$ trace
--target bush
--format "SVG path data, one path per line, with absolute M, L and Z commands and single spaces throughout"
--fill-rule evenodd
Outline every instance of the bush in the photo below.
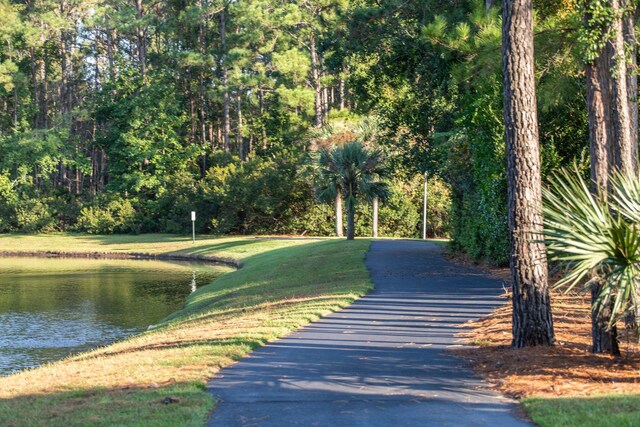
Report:
M 99 203 L 94 206 L 86 207 L 81 210 L 76 229 L 79 231 L 84 231 L 93 234 L 134 233 L 139 233 L 141 228 L 139 219 L 131 201 L 127 199 L 117 198 L 105 203 Z
M 35 199 L 29 199 L 25 200 L 21 200 L 15 207 L 16 228 L 23 232 L 30 233 L 55 231 L 56 222 L 51 213 L 47 204 L 42 201 Z
M 277 234 L 297 233 L 303 225 L 298 222 L 298 218 L 303 217 L 312 199 L 310 185 L 298 173 L 298 165 L 295 159 L 274 161 L 269 159 L 252 157 L 247 162 L 235 162 L 211 168 L 202 184 L 203 202 L 212 209 L 211 228 L 215 233 L 254 233 Z

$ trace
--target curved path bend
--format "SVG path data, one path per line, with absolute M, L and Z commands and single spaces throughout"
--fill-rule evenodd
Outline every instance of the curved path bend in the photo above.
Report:
M 477 271 L 444 261 L 438 245 L 424 241 L 374 241 L 366 261 L 376 287 L 374 291 L 345 309 L 327 316 L 284 338 L 258 349 L 236 364 L 221 371 L 208 385 L 210 391 L 220 402 L 209 420 L 209 426 L 226 427 L 349 426 L 526 426 L 530 425 L 516 416 L 517 405 L 512 401 L 486 389 L 486 384 L 445 349 L 458 343 L 455 336 L 460 324 L 488 313 L 501 302 L 496 298 L 502 291 L 502 283 Z

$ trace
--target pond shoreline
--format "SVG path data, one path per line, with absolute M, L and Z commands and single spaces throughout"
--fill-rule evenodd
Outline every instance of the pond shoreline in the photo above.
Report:
M 0 340 L 0 376 L 6 376 L 95 350 L 141 334 L 158 326 L 165 319 L 185 308 L 189 294 L 224 274 L 237 271 L 229 265 L 209 260 L 168 260 L 145 256 L 127 257 L 117 256 L 63 256 L 59 253 L 25 257 L 22 251 L 19 256 L 6 256 L 0 259 L 0 321 L 6 328 Z
M 184 254 L 159 254 L 136 252 L 119 252 L 77 251 L 55 251 L 48 250 L 44 251 L 0 251 L 0 257 L 22 257 L 45 258 L 78 258 L 103 259 L 151 260 L 170 261 L 196 261 L 228 266 L 237 269 L 242 268 L 242 263 L 236 260 L 230 258 Z

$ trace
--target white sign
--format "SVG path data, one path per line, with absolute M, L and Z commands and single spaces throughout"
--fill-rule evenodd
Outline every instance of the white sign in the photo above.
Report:
M 191 220 L 194 221 L 196 220 L 196 213 L 195 211 L 191 211 Z

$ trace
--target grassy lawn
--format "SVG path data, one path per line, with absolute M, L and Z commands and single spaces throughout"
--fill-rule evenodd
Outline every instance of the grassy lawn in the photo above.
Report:
M 560 426 L 573 427 L 628 427 L 640 425 L 640 394 L 625 395 L 621 394 L 612 394 L 586 397 L 546 398 L 531 398 L 523 399 L 522 404 L 533 421 L 538 425 L 544 427 Z
M 132 252 L 193 254 L 200 256 L 218 256 L 238 260 L 244 268 L 225 275 L 191 295 L 182 311 L 173 314 L 156 329 L 118 343 L 35 369 L 0 378 L 0 426 L 39 425 L 58 426 L 85 425 L 202 426 L 215 403 L 204 389 L 205 382 L 221 368 L 234 362 L 253 349 L 326 314 L 346 306 L 371 289 L 372 285 L 363 262 L 370 240 L 300 239 L 209 238 L 194 243 L 183 237 L 160 235 L 128 236 L 92 236 L 63 234 L 44 236 L 0 236 L 0 251 Z M 162 403 L 168 396 L 172 403 Z

